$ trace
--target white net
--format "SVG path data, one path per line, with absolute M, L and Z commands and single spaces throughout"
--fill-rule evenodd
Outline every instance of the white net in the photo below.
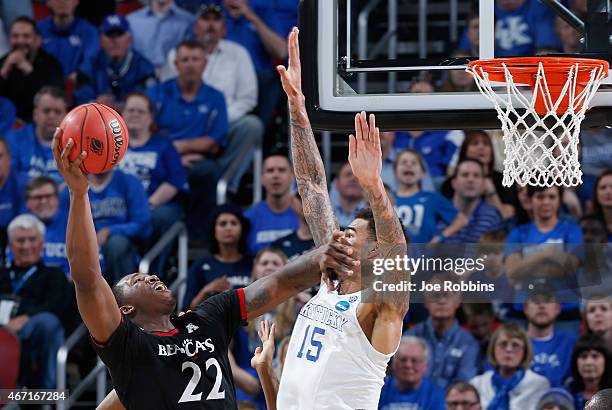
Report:
M 529 185 L 550 187 L 555 185 L 569 187 L 582 184 L 582 173 L 579 160 L 579 139 L 580 127 L 590 102 L 607 73 L 603 65 L 591 68 L 586 82 L 578 83 L 578 72 L 586 70 L 578 63 L 572 64 L 567 73 L 567 78 L 556 98 L 550 92 L 544 65 L 539 61 L 535 77 L 535 84 L 532 91 L 521 90 L 514 80 L 511 68 L 504 62 L 500 63 L 505 79 L 503 90 L 505 94 L 498 93 L 494 88 L 488 72 L 476 62 L 466 70 L 473 76 L 479 89 L 494 105 L 502 125 L 505 147 L 503 185 L 509 187 L 515 182 L 522 186 Z M 545 112 L 540 115 L 536 110 L 536 102 L 538 98 L 544 102 Z M 567 109 L 562 108 L 567 103 Z

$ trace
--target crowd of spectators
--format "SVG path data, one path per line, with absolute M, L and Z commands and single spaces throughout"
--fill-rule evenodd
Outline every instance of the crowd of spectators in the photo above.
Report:
M 55 388 L 57 350 L 75 326 L 76 310 L 65 246 L 68 195 L 54 162 L 50 145 L 55 129 L 72 106 L 90 101 L 110 105 L 122 113 L 130 133 L 129 148 L 119 167 L 105 174 L 89 175 L 91 203 L 104 277 L 111 283 L 137 268 L 141 256 L 178 220 L 187 220 L 190 237 L 207 245 L 206 255 L 191 263 L 183 309 L 195 306 L 213 294 L 246 285 L 279 269 L 286 262 L 315 246 L 295 186 L 291 160 L 281 152 L 268 152 L 261 171 L 265 199 L 244 209 L 231 203 L 216 207 L 215 188 L 220 175 L 235 161 L 241 144 L 260 144 L 282 100 L 274 63 L 286 58 L 286 35 L 297 22 L 297 0 L 150 1 L 128 14 L 99 15 L 96 26 L 74 14 L 79 0 L 47 0 L 48 16 L 37 22 L 28 14 L 2 18 L 7 36 L 0 39 L 0 133 L 0 325 L 16 333 L 30 362 L 25 362 L 19 384 L 43 388 Z M 485 131 L 411 131 L 382 134 L 383 176 L 408 236 L 414 244 L 460 246 L 464 256 L 484 257 L 484 271 L 461 273 L 471 280 L 496 285 L 491 297 L 478 292 L 429 292 L 415 299 L 405 320 L 405 334 L 390 364 L 380 401 L 380 409 L 552 409 L 580 409 L 597 391 L 612 387 L 612 263 L 608 245 L 612 237 L 612 136 L 608 128 L 583 130 L 582 159 L 585 183 L 578 189 L 502 187 L 498 134 Z M 496 48 L 510 55 L 531 54 L 545 47 L 574 53 L 579 46 L 574 32 L 534 0 L 497 0 Z M 242 405 L 265 408 L 262 391 L 250 360 L 258 344 L 257 323 L 251 323 L 235 336 L 231 362 Z M 329 195 L 341 227 L 346 227 L 367 203 L 348 163 L 339 164 Z M 280 373 L 296 313 L 314 293 L 304 292 L 265 315 L 275 323 L 279 345 L 276 368 Z M 473 91 L 473 81 L 460 71 L 450 73 L 439 86 L 423 79 L 412 84 L 410 92 Z M 478 16 L 471 16 L 455 57 L 473 55 L 477 48 Z M 172 280 L 170 246 L 155 261 L 152 269 L 166 281 Z M 242 161 L 229 189 L 237 191 L 250 161 Z M 429 284 L 440 283 L 457 272 L 445 272 L 426 278 Z

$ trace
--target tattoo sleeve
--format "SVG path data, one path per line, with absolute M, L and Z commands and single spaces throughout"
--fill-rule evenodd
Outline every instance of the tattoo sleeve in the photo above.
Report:
M 291 143 L 294 170 L 303 206 L 305 218 L 310 228 L 316 247 L 326 243 L 332 238 L 332 233 L 338 229 L 338 223 L 334 215 L 327 188 L 326 174 L 321 157 L 318 150 L 306 111 L 303 105 L 290 103 Z

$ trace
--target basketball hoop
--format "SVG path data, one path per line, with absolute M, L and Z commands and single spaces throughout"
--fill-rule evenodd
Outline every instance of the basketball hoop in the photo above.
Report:
M 569 187 L 582 184 L 578 147 L 580 127 L 590 102 L 602 81 L 608 75 L 609 65 L 607 61 L 594 59 L 559 57 L 520 57 L 472 61 L 468 65 L 467 71 L 472 75 L 481 93 L 494 104 L 502 125 L 505 147 L 503 185 L 509 187 L 515 182 L 522 186 L 529 185 L 550 187 L 555 185 Z M 500 94 L 493 88 L 496 83 L 503 83 L 504 94 Z M 528 86 L 531 92 L 525 89 L 518 86 Z

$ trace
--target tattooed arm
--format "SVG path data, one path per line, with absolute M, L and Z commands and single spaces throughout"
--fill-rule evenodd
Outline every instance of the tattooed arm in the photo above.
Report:
M 369 126 L 364 112 L 355 116 L 355 135 L 349 136 L 349 161 L 354 174 L 357 178 L 371 207 L 375 223 L 378 251 L 377 258 L 390 259 L 402 258 L 406 255 L 407 245 L 400 221 L 390 200 L 387 195 L 380 175 L 382 166 L 379 129 L 375 126 L 375 117 L 371 113 Z M 363 330 L 375 349 L 383 353 L 388 354 L 394 352 L 398 345 L 402 332 L 403 319 L 408 309 L 409 292 L 375 292 L 364 288 L 363 302 L 358 308 L 357 315 Z M 409 280 L 411 275 L 396 268 L 385 273 L 383 279 L 386 284 L 399 284 L 404 280 Z M 362 286 L 367 286 L 366 281 L 362 281 Z
M 329 242 L 301 256 L 284 266 L 280 271 L 255 281 L 244 289 L 247 318 L 251 319 L 259 316 L 269 311 L 281 303 L 294 296 L 303 290 L 319 284 L 320 279 L 320 272 L 328 269 L 332 269 L 338 272 L 346 272 L 354 269 L 359 263 L 351 254 L 353 249 L 339 242 L 344 236 L 344 232 L 334 232 Z
M 288 96 L 291 128 L 291 147 L 295 174 L 303 204 L 304 214 L 310 228 L 316 247 L 324 244 L 332 237 L 332 233 L 338 229 L 338 223 L 334 215 L 327 188 L 327 182 L 324 166 L 315 141 L 305 106 L 305 98 L 301 89 L 301 68 L 299 54 L 298 29 L 294 28 L 290 34 L 288 42 L 289 56 L 288 68 L 281 66 L 277 68 L 280 75 L 283 88 Z

